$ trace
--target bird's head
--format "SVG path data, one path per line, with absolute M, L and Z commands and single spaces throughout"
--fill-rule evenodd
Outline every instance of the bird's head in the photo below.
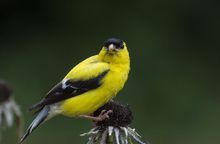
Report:
M 119 39 L 115 38 L 110 38 L 106 40 L 103 45 L 102 49 L 99 54 L 99 56 L 103 61 L 111 63 L 127 63 L 125 62 L 129 63 L 129 55 L 126 44 L 125 42 Z

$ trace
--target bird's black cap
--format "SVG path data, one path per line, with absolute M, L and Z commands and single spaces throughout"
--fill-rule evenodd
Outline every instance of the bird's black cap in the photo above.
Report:
M 10 87 L 9 86 L 5 81 L 1 80 L 0 81 L 0 103 L 7 101 L 10 97 L 12 92 Z
M 108 39 L 104 42 L 104 46 L 107 47 L 112 44 L 113 44 L 117 47 L 115 48 L 119 48 L 123 49 L 124 47 L 123 41 L 119 39 L 115 38 L 110 38 Z

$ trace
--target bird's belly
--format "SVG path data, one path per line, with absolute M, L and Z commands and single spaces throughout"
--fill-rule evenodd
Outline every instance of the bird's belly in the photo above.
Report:
M 102 85 L 98 88 L 84 93 L 80 95 L 76 96 L 66 100 L 60 105 L 61 111 L 61 112 L 63 115 L 72 117 L 73 116 L 86 115 L 91 114 L 99 108 L 106 103 L 112 98 L 123 88 L 124 84 L 127 79 L 127 73 L 119 72 L 112 72 L 111 70 L 105 78 Z
M 86 115 L 90 114 L 97 110 L 100 107 L 110 100 L 114 95 L 114 93 L 105 88 L 101 87 L 100 88 L 90 91 L 87 92 L 78 96 L 76 96 L 67 100 L 64 101 L 60 106 L 62 112 L 61 113 L 66 116 L 73 117 L 73 116 Z

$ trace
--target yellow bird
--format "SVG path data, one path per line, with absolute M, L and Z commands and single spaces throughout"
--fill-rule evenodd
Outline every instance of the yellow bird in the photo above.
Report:
M 107 115 L 113 111 L 102 112 L 100 116 L 94 118 L 91 114 L 110 100 L 122 89 L 128 77 L 129 72 L 130 68 L 130 62 L 129 53 L 127 49 L 126 43 L 119 39 L 114 38 L 110 38 L 105 41 L 103 46 L 101 50 L 98 55 L 92 56 L 76 65 L 64 78 L 64 79 L 51 89 L 46 96 L 41 101 L 30 107 L 31 110 L 36 110 L 38 114 L 26 131 L 20 142 L 21 143 L 25 140 L 28 135 L 41 124 L 47 120 L 57 115 L 61 114 L 65 116 L 72 117 L 81 117 L 90 119 L 96 121 L 101 121 L 109 117 Z

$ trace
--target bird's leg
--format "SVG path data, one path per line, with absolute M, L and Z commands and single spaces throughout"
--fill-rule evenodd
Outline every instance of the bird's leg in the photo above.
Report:
M 100 114 L 98 115 L 100 116 L 94 117 L 96 116 L 86 115 L 80 115 L 81 118 L 85 118 L 93 121 L 98 122 L 105 120 L 109 118 L 109 114 L 113 112 L 112 110 L 108 110 L 106 113 L 106 110 L 102 110 Z

